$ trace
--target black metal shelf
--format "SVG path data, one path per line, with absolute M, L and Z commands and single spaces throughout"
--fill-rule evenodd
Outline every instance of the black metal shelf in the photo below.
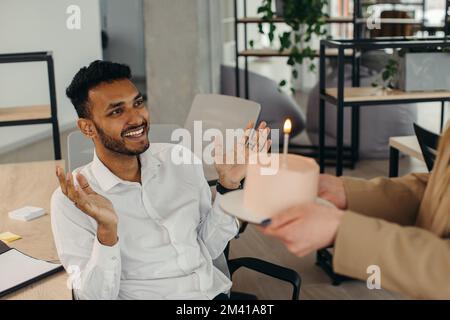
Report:
M 235 57 L 236 61 L 235 68 L 236 96 L 241 97 L 239 65 L 240 58 L 244 58 L 244 98 L 249 99 L 248 57 L 288 57 L 288 52 L 281 53 L 276 50 L 248 50 L 247 25 L 251 23 L 259 23 L 263 19 L 252 17 L 247 17 L 247 11 L 246 0 L 244 0 L 243 18 L 238 16 L 238 0 L 234 0 L 235 36 L 236 43 L 235 52 Z M 371 39 L 364 38 L 365 27 L 364 23 L 367 19 L 362 17 L 362 0 L 354 0 L 354 11 L 351 20 L 347 17 L 343 18 L 346 23 L 353 23 L 353 39 L 361 40 L 361 45 L 367 43 L 373 43 L 373 48 L 385 49 L 390 41 L 398 39 L 396 38 L 380 38 L 375 41 Z M 352 67 L 352 87 L 359 87 L 359 72 L 361 61 L 361 52 L 364 50 L 355 50 L 352 54 L 348 54 L 348 50 L 352 49 L 354 45 L 348 45 L 344 50 L 344 60 L 339 60 L 339 54 L 334 53 L 330 54 L 325 50 L 322 54 L 319 49 L 317 57 L 323 57 L 337 59 L 338 68 L 346 61 L 351 61 Z M 351 121 L 352 125 L 351 144 L 353 167 L 359 157 L 359 106 L 361 102 L 349 102 L 346 106 L 352 106 L 352 112 Z M 432 33 L 443 28 L 441 27 L 426 27 L 425 20 L 384 18 L 379 21 L 383 24 L 413 24 L 420 26 L 420 30 L 430 30 Z M 238 29 L 239 24 L 244 26 L 244 50 L 240 50 L 239 46 Z M 350 40 L 340 40 L 339 45 L 333 46 L 332 40 L 329 40 L 329 48 L 337 49 L 346 45 L 342 43 Z M 326 95 L 320 97 L 336 105 L 336 98 Z M 415 6 L 421 4 L 423 12 L 425 12 L 425 0 L 413 1 Z M 447 32 L 449 28 L 448 14 L 446 11 L 446 24 L 444 28 Z M 439 98 L 435 99 L 431 98 L 425 98 L 420 101 L 443 101 Z M 277 17 L 272 21 L 278 23 L 283 23 L 285 19 Z M 367 105 L 374 105 L 378 103 L 373 101 L 367 101 Z M 394 103 L 406 102 L 400 99 L 396 99 Z M 414 42 L 410 42 L 405 46 L 415 46 Z M 442 104 L 442 115 L 444 111 L 444 104 Z M 447 0 L 447 7 L 450 3 L 450 0 Z
M 46 62 L 49 87 L 50 102 L 50 106 L 44 106 L 37 111 L 33 109 L 36 106 L 12 108 L 4 108 L 0 109 L 0 119 L 1 119 L 3 110 L 12 113 L 14 113 L 15 108 L 18 111 L 17 116 L 8 120 L 0 120 L 0 124 L 0 127 L 28 125 L 47 124 L 52 124 L 52 131 L 54 151 L 54 156 L 55 160 L 61 160 L 61 150 L 59 129 L 57 115 L 57 105 L 55 84 L 54 65 L 52 54 L 52 52 L 25 52 L 23 53 L 14 53 L 0 54 L 0 64 L 9 63 L 40 62 Z M 33 116 L 21 119 L 21 115 L 23 115 L 23 111 L 30 109 Z M 40 113 L 46 113 L 45 116 L 41 116 Z M 48 117 L 47 114 L 46 107 L 48 107 Z M 4 119 L 8 119 L 8 117 L 3 116 Z M 43 108 L 45 112 L 41 112 Z
M 319 162 L 321 169 L 324 173 L 325 155 L 325 101 L 329 102 L 337 107 L 336 154 L 336 176 L 342 175 L 343 167 L 343 154 L 344 150 L 343 139 L 344 117 L 344 108 L 349 107 L 358 108 L 363 106 L 386 105 L 400 103 L 405 103 L 403 104 L 437 101 L 442 102 L 441 123 L 442 127 L 444 117 L 443 108 L 445 102 L 450 100 L 450 91 L 424 92 L 403 92 L 399 90 L 395 90 L 381 95 L 371 95 L 367 93 L 369 88 L 360 88 L 359 83 L 350 88 L 344 88 L 344 69 L 343 65 L 344 57 L 344 50 L 350 48 L 354 50 L 372 50 L 390 48 L 439 48 L 450 47 L 450 37 L 438 38 L 405 38 L 377 39 L 365 39 L 351 40 L 347 39 L 339 40 L 321 40 L 320 49 L 324 53 L 327 47 L 337 48 L 339 52 L 338 59 L 338 77 L 337 88 L 330 89 L 326 87 L 325 68 L 325 60 L 321 56 L 320 63 L 320 94 L 319 117 Z M 355 144 L 353 141 L 353 133 L 354 117 L 352 120 L 352 149 L 356 157 L 359 150 L 359 143 L 357 139 Z M 352 73 L 353 77 L 359 78 L 359 71 Z M 346 91 L 351 93 L 346 95 Z

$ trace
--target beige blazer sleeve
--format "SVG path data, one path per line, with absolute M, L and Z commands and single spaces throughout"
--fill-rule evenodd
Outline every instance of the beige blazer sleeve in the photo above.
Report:
M 342 222 L 339 228 L 335 242 L 333 264 L 334 272 L 366 281 L 369 276 L 366 269 L 371 265 L 376 265 L 380 267 L 381 273 L 381 288 L 401 292 L 413 298 L 430 299 L 450 299 L 450 239 L 443 239 L 426 230 L 415 227 L 403 227 L 393 223 L 374 218 L 368 217 L 348 211 L 344 215 Z
M 343 177 L 345 191 L 347 199 L 348 210 L 356 212 L 367 216 L 374 217 L 397 223 L 401 225 L 414 225 L 429 177 L 429 173 L 421 173 L 419 174 L 411 174 L 398 178 L 376 178 L 371 180 Z

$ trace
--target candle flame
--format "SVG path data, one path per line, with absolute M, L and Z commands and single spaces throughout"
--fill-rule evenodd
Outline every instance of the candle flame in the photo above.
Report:
M 285 120 L 283 131 L 285 134 L 289 134 L 291 132 L 292 126 L 291 120 L 289 118 Z

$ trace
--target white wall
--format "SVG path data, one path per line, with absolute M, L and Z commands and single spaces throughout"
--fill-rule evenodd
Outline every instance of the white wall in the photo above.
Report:
M 53 51 L 55 70 L 59 125 L 61 131 L 75 127 L 76 115 L 74 108 L 65 95 L 65 89 L 77 71 L 82 67 L 97 59 L 101 59 L 102 55 L 100 29 L 99 0 L 0 0 L 0 53 L 43 51 Z M 48 83 L 45 63 L 30 63 L 0 64 L 0 107 L 21 106 L 49 103 Z M 36 141 L 51 135 L 51 125 L 11 127 L 0 128 L 0 154 Z M 66 26 L 66 21 L 69 16 L 66 12 L 67 6 L 75 4 L 81 8 L 81 30 L 69 30 Z M 54 155 L 49 155 L 50 160 Z
M 142 0 L 101 0 L 101 6 L 102 24 L 109 37 L 109 46 L 104 53 L 104 59 L 116 62 L 129 64 L 134 77 L 145 78 L 146 72 L 145 68 L 144 29 L 144 21 L 143 4 Z
M 147 85 L 148 103 L 153 123 L 165 123 L 183 125 L 185 121 L 196 93 L 218 93 L 220 83 L 221 41 L 219 4 L 217 0 L 144 0 L 145 41 L 146 53 Z

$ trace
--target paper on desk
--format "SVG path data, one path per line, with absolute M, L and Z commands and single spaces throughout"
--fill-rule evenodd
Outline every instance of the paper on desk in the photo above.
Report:
M 18 235 L 14 234 L 10 232 L 2 232 L 4 233 L 0 233 L 0 240 L 8 244 L 14 241 L 21 239 L 22 237 Z
M 14 249 L 9 250 L 0 255 L 0 264 L 1 268 L 0 279 L 0 297 L 14 289 L 12 288 L 17 288 L 40 278 L 41 277 L 57 271 L 62 270 L 62 266 L 59 264 L 55 264 L 39 260 L 26 255 L 21 252 Z

